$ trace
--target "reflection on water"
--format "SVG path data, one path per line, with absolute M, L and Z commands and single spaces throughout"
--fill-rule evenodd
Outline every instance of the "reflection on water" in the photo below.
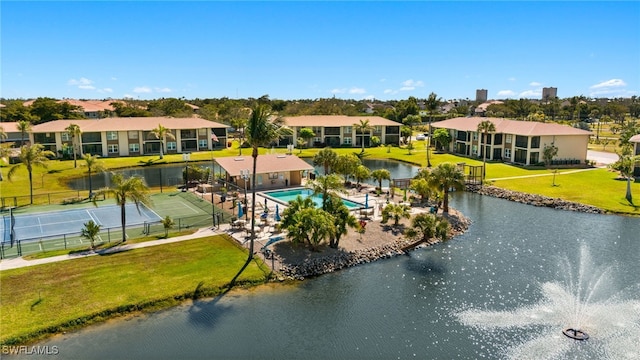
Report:
M 638 289 L 640 219 L 576 213 L 529 206 L 474 194 L 458 193 L 453 195 L 452 205 L 470 217 L 473 222 L 468 232 L 446 243 L 418 250 L 407 256 L 392 258 L 307 280 L 296 286 L 271 285 L 248 291 L 233 292 L 218 298 L 201 300 L 172 309 L 126 321 L 114 321 L 52 339 L 42 344 L 59 346 L 62 358 L 87 359 L 135 358 L 140 359 L 180 359 L 184 358 L 255 359 L 417 359 L 502 359 L 514 354 L 521 354 L 557 344 L 572 347 L 562 358 L 591 359 L 633 359 L 639 347 L 634 339 L 611 335 L 610 327 L 596 326 L 590 340 L 578 344 L 562 335 L 561 329 L 553 330 L 538 324 L 535 319 L 548 317 L 547 311 L 554 311 L 550 289 L 540 284 L 553 284 L 563 280 L 565 275 L 558 268 L 558 256 L 566 256 L 573 262 L 584 246 L 589 248 L 593 263 L 612 265 L 614 269 L 607 281 L 605 295 L 626 294 L 621 303 L 633 302 L 637 320 L 639 292 L 627 289 Z M 517 325 L 491 330 L 485 314 L 508 314 Z M 466 311 L 479 311 L 480 320 L 472 322 L 461 321 L 460 315 Z M 637 321 L 632 333 L 638 334 Z

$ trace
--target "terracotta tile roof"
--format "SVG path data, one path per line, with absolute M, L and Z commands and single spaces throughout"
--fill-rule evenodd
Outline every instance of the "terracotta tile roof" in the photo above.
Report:
M 552 123 L 546 123 L 527 121 L 521 121 L 498 118 L 476 117 L 460 117 L 432 123 L 432 127 L 441 128 L 454 129 L 464 131 L 476 132 L 479 123 L 486 120 L 493 122 L 496 128 L 496 133 L 513 134 L 517 135 L 530 136 L 559 135 L 591 135 L 591 132 L 575 128 L 569 126 Z
M 294 171 L 301 170 L 312 170 L 315 168 L 303 160 L 294 155 L 274 154 L 268 154 L 257 156 L 256 173 L 259 174 Z M 215 161 L 231 176 L 239 176 L 244 168 L 252 171 L 253 165 L 253 158 L 250 156 L 240 156 L 238 157 L 224 157 L 216 158 Z
M 0 122 L 0 127 L 2 127 L 5 133 L 21 132 L 18 129 L 18 122 Z
M 639 143 L 640 143 L 640 134 L 632 136 L 629 140 L 630 142 Z
M 351 126 L 360 122 L 360 120 L 369 120 L 369 124 L 372 126 L 400 126 L 400 123 L 377 116 L 357 116 L 335 115 L 309 115 L 305 116 L 283 117 L 284 121 L 287 126 L 308 127 L 319 126 L 328 127 Z
M 33 133 L 54 132 L 63 132 L 71 124 L 77 124 L 83 132 L 122 131 L 135 131 L 133 130 L 148 131 L 157 128 L 159 124 L 171 130 L 182 129 L 219 128 L 226 128 L 230 126 L 199 118 L 192 117 L 188 118 L 156 117 L 142 117 L 120 118 L 114 117 L 114 118 L 67 120 L 57 120 L 33 126 Z
M 84 112 L 112 111 L 115 109 L 110 104 L 114 102 L 118 102 L 121 100 L 87 100 L 65 99 L 55 101 L 58 103 L 68 102 L 70 104 L 76 106 L 80 106 Z M 23 103 L 24 106 L 31 106 L 36 100 L 30 100 Z

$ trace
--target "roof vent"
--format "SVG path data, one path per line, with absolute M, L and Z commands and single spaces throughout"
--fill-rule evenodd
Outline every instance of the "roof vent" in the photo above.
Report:
M 277 155 L 277 158 L 286 158 L 286 155 Z
M 244 158 L 243 158 L 237 157 L 239 158 L 234 158 L 234 161 L 244 161 Z

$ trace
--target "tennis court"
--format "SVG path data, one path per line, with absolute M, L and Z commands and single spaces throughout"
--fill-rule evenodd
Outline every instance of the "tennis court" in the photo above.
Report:
M 97 207 L 51 212 L 15 215 L 13 223 L 14 241 L 22 241 L 39 239 L 77 233 L 83 229 L 85 223 L 92 220 L 103 228 L 113 228 L 121 226 L 121 210 L 119 205 L 111 205 L 109 206 Z M 157 222 L 161 220 L 160 216 L 150 209 L 141 204 L 138 212 L 134 204 L 126 204 L 125 208 L 126 222 L 127 226 L 134 226 L 152 222 Z M 3 242 L 10 242 L 11 224 L 10 216 L 5 216 L 2 222 L 0 231 L 3 235 Z

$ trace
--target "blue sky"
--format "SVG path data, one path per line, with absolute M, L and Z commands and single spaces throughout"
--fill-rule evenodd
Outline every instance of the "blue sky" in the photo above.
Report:
M 1 29 L 0 96 L 7 98 L 31 98 L 40 97 L 97 99 L 129 97 L 143 99 L 167 97 L 204 98 L 243 98 L 269 95 L 271 99 L 308 99 L 333 97 L 355 99 L 405 99 L 411 96 L 426 98 L 432 91 L 444 99 L 465 98 L 475 99 L 475 89 L 488 89 L 489 98 L 541 98 L 541 87 L 557 87 L 560 98 L 582 95 L 592 97 L 628 97 L 640 94 L 640 2 L 524 2 L 512 1 L 490 2 L 418 2 L 381 1 L 373 2 L 215 2 L 131 1 L 17 2 L 4 0 L 0 3 Z

